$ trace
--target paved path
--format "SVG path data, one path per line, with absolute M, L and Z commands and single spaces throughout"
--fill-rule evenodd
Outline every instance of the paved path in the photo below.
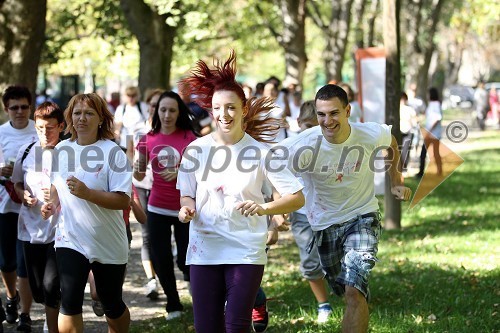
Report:
M 132 321 L 164 316 L 166 299 L 162 292 L 158 301 L 152 301 L 145 297 L 144 290 L 144 285 L 148 283 L 141 264 L 140 251 L 140 247 L 142 242 L 140 226 L 137 222 L 132 221 L 131 226 L 133 237 L 129 262 L 127 269 L 127 274 L 124 286 L 124 300 L 130 310 Z M 91 307 L 91 300 L 87 284 L 84 302 L 84 322 L 85 332 L 98 333 L 103 333 L 107 332 L 107 325 L 104 317 L 96 317 Z M 31 316 L 33 323 L 33 333 L 43 332 L 44 314 L 42 306 L 38 304 L 33 304 Z M 183 281 L 180 271 L 177 271 L 178 280 L 177 285 L 181 297 L 189 295 L 187 288 L 187 283 Z M 9 324 L 3 322 L 4 332 L 16 332 L 17 324 Z M 5 298 L 4 292 L 2 295 Z

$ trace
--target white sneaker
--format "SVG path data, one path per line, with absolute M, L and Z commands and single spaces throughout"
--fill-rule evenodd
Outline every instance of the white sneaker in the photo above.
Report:
M 146 289 L 146 297 L 151 298 L 149 299 L 154 300 L 158 299 L 159 295 L 158 292 L 157 283 L 156 279 L 153 278 L 147 283 L 145 287 Z
M 171 311 L 173 312 L 168 312 L 165 316 L 165 318 L 167 321 L 175 319 L 181 317 L 182 313 L 181 311 Z
M 324 304 L 318 307 L 318 312 L 317 323 L 319 324 L 327 323 L 332 313 L 332 309 L 330 305 L 328 304 Z

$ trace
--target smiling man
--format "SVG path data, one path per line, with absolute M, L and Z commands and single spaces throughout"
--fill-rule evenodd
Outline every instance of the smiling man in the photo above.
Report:
M 367 299 L 369 298 L 368 277 L 377 260 L 378 241 L 381 228 L 378 203 L 374 191 L 374 179 L 373 158 L 377 152 L 385 147 L 392 151 L 392 159 L 388 163 L 392 186 L 391 191 L 398 199 L 409 200 L 412 191 L 404 186 L 399 164 L 400 156 L 396 140 L 391 134 L 391 127 L 385 124 L 369 123 L 349 123 L 348 119 L 351 111 L 347 95 L 341 87 L 330 84 L 321 88 L 317 93 L 315 99 L 316 113 L 319 125 L 284 141 L 276 152 L 289 152 L 288 167 L 299 174 L 303 179 L 307 195 L 306 200 L 307 216 L 315 237 L 314 244 L 318 246 L 322 266 L 331 287 L 338 296 L 345 296 L 346 304 L 342 326 L 342 332 L 367 332 L 369 317 Z

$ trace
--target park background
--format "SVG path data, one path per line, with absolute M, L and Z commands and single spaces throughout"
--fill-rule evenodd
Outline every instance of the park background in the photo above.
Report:
M 425 100 L 429 86 L 436 86 L 445 97 L 450 86 L 475 87 L 479 81 L 500 82 L 500 4 L 494 0 L 277 0 L 273 1 L 237 0 L 0 0 L 0 89 L 14 83 L 28 85 L 33 92 L 40 94 L 45 88 L 53 94 L 97 90 L 107 97 L 114 91 L 122 92 L 127 85 L 138 84 L 142 92 L 151 87 L 174 88 L 178 79 L 185 75 L 198 59 L 226 58 L 232 48 L 238 55 L 239 81 L 254 84 L 274 75 L 288 82 L 295 81 L 301 85 L 305 99 L 313 97 L 317 87 L 331 81 L 345 81 L 357 87 L 354 54 L 358 48 L 383 47 L 398 68 L 387 73 L 396 77 L 395 91 L 406 90 L 412 82 L 417 85 L 417 94 Z M 414 209 L 403 204 L 400 229 L 385 231 L 381 240 L 379 265 L 372 275 L 371 332 L 499 332 L 500 276 L 500 244 L 498 203 L 500 194 L 500 136 L 492 123 L 486 132 L 477 131 L 472 103 L 459 103 L 444 111 L 446 122 L 461 120 L 469 127 L 468 137 L 458 145 L 445 141 L 465 162 Z M 272 248 L 263 283 L 270 300 L 271 324 L 268 332 L 337 332 L 342 314 L 343 302 L 332 296 L 335 313 L 333 320 L 321 328 L 314 323 L 315 305 L 307 285 L 298 272 L 298 254 L 290 234 L 285 233 L 276 247 Z M 187 315 L 175 322 L 164 323 L 163 297 L 157 304 L 144 299 L 141 289 L 145 282 L 136 259 L 140 238 L 136 232 L 125 290 L 127 302 L 132 308 L 132 332 L 194 332 L 188 290 L 183 288 L 183 299 L 188 305 Z M 104 332 L 103 319 L 95 317 L 87 305 L 86 310 L 86 329 L 90 332 Z M 34 315 L 35 327 L 41 328 L 44 320 Z M 416 190 L 418 179 L 408 179 L 406 183 Z M 388 111 L 397 115 L 397 107 Z

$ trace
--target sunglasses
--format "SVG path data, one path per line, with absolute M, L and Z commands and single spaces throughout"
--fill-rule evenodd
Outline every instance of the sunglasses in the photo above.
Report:
M 18 111 L 20 109 L 24 111 L 29 109 L 30 107 L 30 105 L 14 105 L 16 106 L 11 106 L 7 108 L 11 111 Z
M 133 94 L 131 95 L 126 95 L 130 98 L 134 98 L 138 96 L 134 94 Z

